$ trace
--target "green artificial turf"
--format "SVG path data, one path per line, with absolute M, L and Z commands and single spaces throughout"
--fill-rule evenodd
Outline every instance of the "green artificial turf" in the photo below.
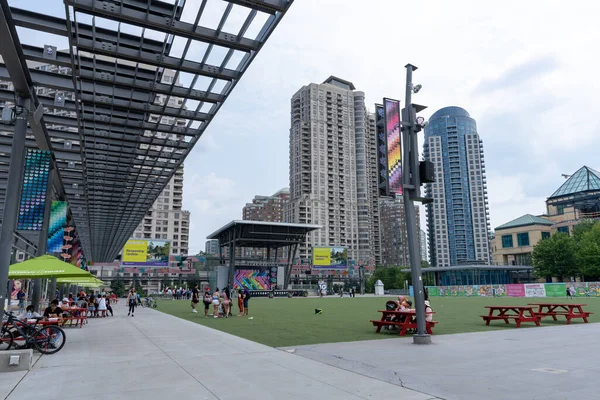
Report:
M 226 319 L 205 318 L 203 314 L 203 304 L 199 303 L 198 314 L 192 313 L 189 300 L 159 300 L 157 310 L 194 322 L 273 347 L 277 347 L 398 337 L 397 333 L 385 333 L 377 334 L 369 319 L 380 319 L 380 314 L 376 311 L 383 309 L 388 298 L 380 297 L 347 298 L 327 297 L 322 299 L 316 298 L 251 298 L 250 303 L 250 320 L 246 317 L 234 317 Z M 439 321 L 434 330 L 434 335 L 484 331 L 500 329 L 515 329 L 514 321 L 508 326 L 502 321 L 492 321 L 490 326 L 486 326 L 480 315 L 487 314 L 486 305 L 522 305 L 539 302 L 567 302 L 588 304 L 583 310 L 594 312 L 589 322 L 595 322 L 600 316 L 600 298 L 581 298 L 570 300 L 563 298 L 544 298 L 540 299 L 526 298 L 453 297 L 436 297 L 431 299 L 432 308 L 436 313 L 433 320 Z M 566 320 L 563 316 L 556 322 L 549 318 L 543 318 L 541 330 L 545 326 L 566 325 Z M 322 308 L 323 314 L 315 315 L 314 308 Z M 522 327 L 535 327 L 534 323 L 523 323 Z M 584 322 L 580 319 L 572 321 L 572 325 Z M 234 315 L 238 313 L 237 305 L 234 305 Z

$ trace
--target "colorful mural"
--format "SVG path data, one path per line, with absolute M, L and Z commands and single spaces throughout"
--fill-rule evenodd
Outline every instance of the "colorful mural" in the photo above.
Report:
M 45 151 L 28 149 L 26 155 L 18 222 L 18 230 L 41 230 L 44 216 L 51 155 L 50 151 Z
M 429 295 L 433 296 L 469 297 L 474 296 L 506 296 L 507 292 L 506 285 L 460 285 L 456 286 L 448 286 L 428 287 Z
M 458 297 L 481 296 L 485 296 L 534 297 L 565 297 L 567 288 L 574 286 L 576 291 L 573 297 L 600 297 L 600 282 L 577 282 L 573 283 L 541 283 L 519 284 L 495 285 L 473 285 L 451 286 L 433 286 L 427 287 L 428 291 L 430 297 L 441 296 Z M 410 290 L 410 295 L 413 296 L 413 289 L 411 285 Z
M 241 287 L 247 287 L 251 290 L 271 290 L 271 274 L 269 269 L 259 270 L 261 269 L 239 269 L 235 271 L 234 282 L 234 289 L 237 289 Z M 276 275 L 275 277 L 275 283 L 276 281 Z
M 66 223 L 67 211 L 67 202 L 61 201 L 52 201 L 48 229 L 47 252 L 50 253 L 60 253 L 62 250 L 65 233 L 64 228 Z

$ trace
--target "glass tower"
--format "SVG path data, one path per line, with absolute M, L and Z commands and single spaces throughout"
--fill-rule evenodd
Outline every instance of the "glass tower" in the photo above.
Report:
M 439 267 L 472 264 L 490 264 L 489 230 L 489 214 L 483 145 L 477 131 L 476 123 L 465 109 L 453 106 L 443 108 L 434 113 L 425 129 L 424 158 L 435 164 L 435 182 L 426 185 L 426 195 L 434 199 L 433 203 L 427 204 L 427 222 L 431 265 Z

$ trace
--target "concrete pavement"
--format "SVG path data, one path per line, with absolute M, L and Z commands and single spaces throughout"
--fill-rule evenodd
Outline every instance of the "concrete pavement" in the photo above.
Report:
M 64 348 L 55 355 L 40 357 L 30 372 L 0 374 L 0 393 L 10 400 L 31 399 L 42 399 L 46 400 L 84 398 L 88 400 L 145 399 L 261 399 L 372 399 L 389 398 L 411 400 L 434 399 L 431 395 L 335 367 L 284 351 L 275 349 L 149 309 L 138 309 L 135 318 L 126 317 L 124 305 L 117 305 L 115 318 L 91 319 L 84 328 L 70 328 L 66 330 L 67 342 Z
M 576 324 L 576 325 L 507 330 L 449 335 L 433 336 L 433 344 L 426 346 L 413 345 L 411 337 L 384 340 L 314 345 L 293 348 L 294 354 L 376 379 L 448 400 L 513 399 L 559 400 L 566 399 L 599 399 L 600 395 L 595 385 L 600 368 L 600 362 L 597 355 L 600 350 L 599 332 L 600 324 Z

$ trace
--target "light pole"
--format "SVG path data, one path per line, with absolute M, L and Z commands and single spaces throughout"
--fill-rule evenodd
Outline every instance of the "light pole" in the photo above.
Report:
M 406 90 L 405 105 L 402 116 L 402 127 L 404 148 L 403 157 L 403 196 L 406 219 L 408 248 L 410 260 L 417 322 L 417 334 L 413 336 L 413 344 L 431 344 L 431 338 L 426 329 L 424 296 L 421 269 L 421 258 L 418 237 L 419 233 L 416 228 L 416 219 L 414 201 L 425 203 L 431 200 L 420 197 L 420 188 L 421 182 L 419 173 L 420 169 L 418 139 L 417 134 L 421 127 L 417 125 L 416 113 L 423 110 L 424 106 L 412 105 L 411 94 L 420 90 L 420 86 L 413 86 L 412 79 L 412 72 L 418 68 L 408 63 L 406 69 Z

